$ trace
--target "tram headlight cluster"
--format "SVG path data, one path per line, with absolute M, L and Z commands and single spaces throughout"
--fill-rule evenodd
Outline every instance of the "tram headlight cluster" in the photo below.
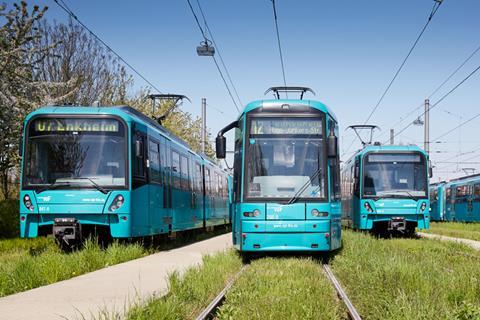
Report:
M 372 207 L 371 206 L 368 202 L 365 202 L 364 204 L 364 208 L 368 211 L 366 212 L 372 213 L 373 211 Z
M 426 207 L 427 207 L 427 203 L 425 202 L 424 201 L 421 205 L 420 209 L 422 212 L 425 211 Z
M 31 201 L 31 199 L 29 195 L 25 195 L 23 199 L 23 202 L 26 208 L 30 211 L 34 211 L 34 207 Z
M 260 214 L 260 210 L 256 209 L 251 212 L 244 212 L 243 215 L 245 217 L 258 217 Z
M 327 212 L 321 212 L 317 209 L 312 209 L 311 214 L 313 215 L 311 216 L 318 217 L 327 217 L 329 213 Z
M 114 211 L 118 210 L 124 203 L 124 197 L 121 195 L 117 195 L 112 202 L 112 203 L 109 208 L 109 211 L 113 212 Z

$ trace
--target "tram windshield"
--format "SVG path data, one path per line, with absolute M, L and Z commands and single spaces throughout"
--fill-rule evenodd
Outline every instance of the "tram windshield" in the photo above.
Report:
M 415 153 L 373 153 L 366 156 L 363 163 L 364 180 L 363 185 L 363 194 L 367 197 L 385 197 L 414 198 L 427 196 L 427 177 L 426 158 L 420 153 Z
M 124 124 L 116 119 L 104 118 L 49 118 L 36 118 L 29 123 L 27 136 L 23 186 L 28 189 L 45 189 L 50 187 L 67 188 L 96 188 L 100 190 L 105 187 L 116 188 L 126 186 L 126 145 Z
M 318 116 L 314 118 L 274 117 L 253 117 L 249 123 L 250 133 L 247 143 L 246 168 L 246 198 L 284 198 L 289 199 L 295 196 L 299 198 L 325 198 L 325 161 L 323 131 L 323 118 Z

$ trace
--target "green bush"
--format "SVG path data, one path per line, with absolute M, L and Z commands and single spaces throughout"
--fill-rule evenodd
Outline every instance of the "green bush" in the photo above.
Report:
M 19 236 L 19 200 L 4 200 L 0 202 L 0 239 L 5 238 L 13 238 Z

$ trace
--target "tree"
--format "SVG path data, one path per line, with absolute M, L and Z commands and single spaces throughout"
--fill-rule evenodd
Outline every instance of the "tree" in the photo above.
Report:
M 0 178 L 2 186 L 2 191 L 5 198 L 9 197 L 8 179 L 11 172 L 18 162 L 18 143 L 21 132 L 21 125 L 24 115 L 30 111 L 38 102 L 36 94 L 38 89 L 32 79 L 33 57 L 44 54 L 41 49 L 31 45 L 41 35 L 35 27 L 36 23 L 41 20 L 47 8 L 41 9 L 36 5 L 29 13 L 26 3 L 22 1 L 18 4 L 14 4 L 12 10 L 7 11 L 6 5 L 0 5 L 0 18 L 4 18 L 5 24 L 0 27 L 0 126 L 3 130 L 0 130 Z
M 119 63 L 98 40 L 71 19 L 67 24 L 59 23 L 51 24 L 44 20 L 40 23 L 39 30 L 42 36 L 37 39 L 37 47 L 48 48 L 48 53 L 44 59 L 39 59 L 34 75 L 37 80 L 47 83 L 60 83 L 66 85 L 55 87 L 49 96 L 65 97 L 60 103 L 68 103 L 76 105 L 92 105 L 95 101 L 102 105 L 108 105 L 114 103 L 124 103 L 127 96 L 127 89 L 132 83 L 132 78 L 127 73 L 124 66 Z M 74 94 L 68 94 L 71 89 L 67 84 L 73 84 L 75 89 Z

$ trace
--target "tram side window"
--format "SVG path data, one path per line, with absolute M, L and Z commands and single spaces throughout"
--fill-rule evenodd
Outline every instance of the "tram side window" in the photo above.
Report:
M 172 151 L 172 167 L 171 165 L 172 171 L 173 187 L 179 189 L 180 189 L 180 157 L 178 153 L 174 151 Z
M 133 159 L 132 163 L 133 175 L 134 176 L 138 178 L 144 178 L 145 176 L 144 160 L 143 153 L 144 155 L 143 144 L 144 140 L 143 136 L 137 133 L 136 135 L 135 133 L 135 142 L 133 146 Z M 135 146 L 138 140 L 140 143 L 141 148 L 142 146 L 142 150 L 140 150 L 140 155 L 142 156 L 136 156 Z
M 353 173 L 353 193 L 358 197 L 360 193 L 360 170 L 359 161 L 358 159 L 355 161 L 355 165 Z
M 202 190 L 202 179 L 201 166 L 199 163 L 195 163 L 195 192 L 198 192 L 196 193 L 201 194 Z
M 456 196 L 459 197 L 463 197 L 467 195 L 467 186 L 458 186 L 456 190 Z
M 480 197 L 480 184 L 475 184 L 474 187 L 474 196 L 476 197 Z
M 214 180 L 213 191 L 215 196 L 218 196 L 219 194 L 219 177 L 218 173 L 215 172 L 214 175 Z
M 449 201 L 451 200 L 452 192 L 452 188 L 447 188 L 446 191 L 446 200 Z
M 182 156 L 180 157 L 181 161 L 180 167 L 181 179 L 181 189 L 184 190 L 189 190 L 189 176 L 188 171 L 189 173 L 188 166 L 188 159 L 184 156 Z
M 150 180 L 153 182 L 161 184 L 160 160 L 159 144 L 155 142 L 151 141 L 149 143 L 149 151 L 150 173 Z
M 168 165 L 167 162 L 167 153 L 166 146 L 164 142 L 163 141 L 160 145 L 160 165 L 161 167 L 162 183 L 163 181 L 164 185 L 168 185 L 167 176 Z
M 340 187 L 340 175 L 338 156 L 335 160 L 331 160 L 330 164 L 331 182 L 331 194 L 330 198 L 332 202 L 341 198 Z
M 211 195 L 211 181 L 210 170 L 211 169 L 205 168 L 205 191 L 207 195 Z

